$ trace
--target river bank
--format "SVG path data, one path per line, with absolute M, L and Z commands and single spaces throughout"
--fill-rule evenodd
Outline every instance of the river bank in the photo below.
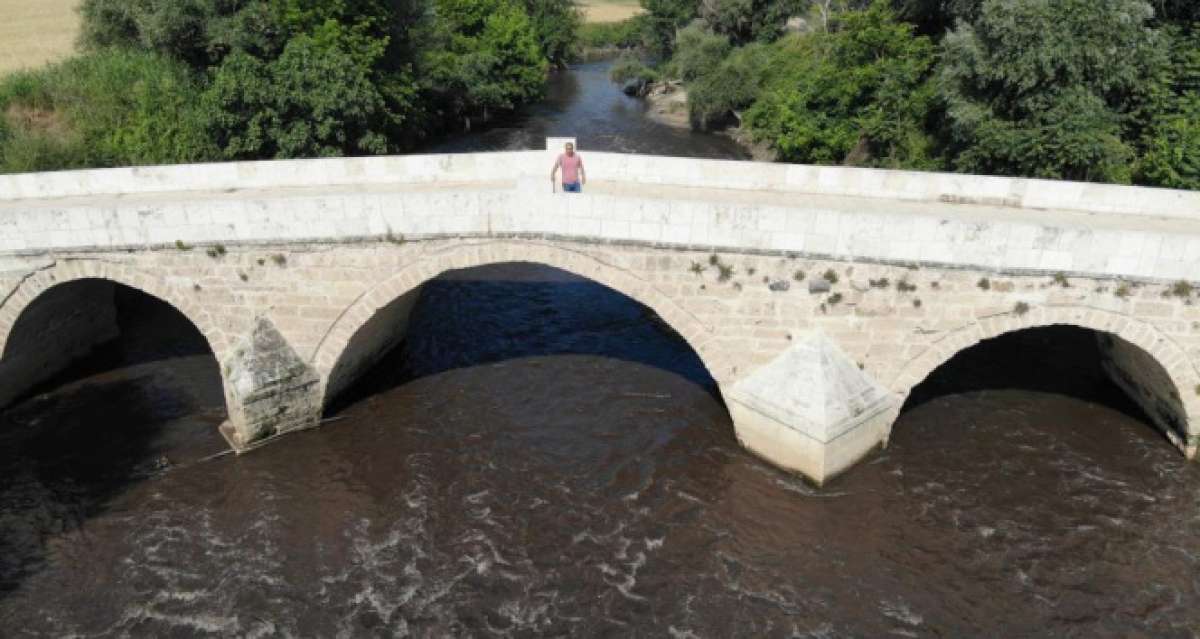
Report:
M 678 112 L 670 122 L 660 119 L 646 100 L 628 95 L 609 77 L 614 62 L 610 60 L 581 63 L 551 74 L 544 99 L 501 122 L 493 122 L 488 129 L 450 137 L 423 148 L 421 152 L 444 153 L 535 149 L 542 148 L 546 137 L 574 137 L 585 154 L 588 150 L 699 158 L 747 160 L 753 158 L 751 152 L 727 135 L 692 131 L 686 121 L 686 111 Z
M 665 126 L 691 131 L 692 126 L 688 104 L 688 93 L 681 81 L 658 81 L 647 84 L 644 90 L 640 92 L 647 105 L 647 117 Z M 755 140 L 751 132 L 743 125 L 735 113 L 736 125 L 726 127 L 713 133 L 727 137 L 746 150 L 752 160 L 763 162 L 773 162 L 777 160 L 777 152 L 766 142 Z

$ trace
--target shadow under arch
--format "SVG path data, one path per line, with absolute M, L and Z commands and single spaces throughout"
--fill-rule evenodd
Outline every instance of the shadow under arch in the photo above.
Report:
M 20 312 L 4 324 L 0 356 L 0 440 L 0 550 L 0 599 L 18 587 L 52 559 L 47 550 L 55 536 L 84 528 L 88 521 L 106 512 L 134 486 L 174 465 L 187 464 L 226 449 L 217 427 L 227 416 L 221 371 L 207 337 L 186 314 L 167 301 L 139 289 L 101 277 L 56 278 L 30 286 L 37 294 L 20 298 Z
M 704 361 L 688 341 L 648 306 L 604 284 L 541 263 L 513 261 L 447 271 L 404 294 L 377 311 L 352 337 L 329 377 L 325 398 L 326 412 L 334 412 L 357 399 L 392 386 L 454 369 L 560 355 L 588 356 L 611 360 L 621 360 L 660 369 L 701 387 L 721 402 L 720 390 Z M 386 363 L 364 375 L 381 361 Z
M 1190 459 L 1196 455 L 1196 398 L 1183 390 L 1193 388 L 1198 375 L 1183 350 L 1151 325 L 1122 315 L 1090 308 L 1050 307 L 1022 317 L 1003 316 L 973 323 L 943 338 L 904 368 L 892 386 L 895 392 L 905 399 L 902 414 L 934 398 L 954 394 L 983 390 L 1031 390 L 1082 398 L 1119 410 L 1156 428 Z
M 5 365 L 21 367 L 22 387 L 15 392 L 0 379 L 0 407 L 51 378 L 99 345 L 112 340 L 120 334 L 116 321 L 115 296 L 119 290 L 141 294 L 162 304 L 176 313 L 202 338 L 205 346 L 218 362 L 222 360 L 225 345 L 213 319 L 200 305 L 160 279 L 121 265 L 98 262 L 65 262 L 37 272 L 24 280 L 7 296 L 0 298 L 0 372 Z M 24 360 L 15 365 L 13 359 Z
M 195 329 L 199 331 L 218 360 L 222 360 L 227 345 L 213 318 L 195 299 L 158 277 L 124 265 L 97 261 L 69 261 L 59 263 L 50 268 L 40 270 L 26 278 L 12 291 L 0 296 L 0 355 L 6 351 L 13 327 L 27 308 L 49 290 L 61 285 L 82 280 L 99 280 L 126 287 L 138 291 L 165 303 L 183 315 Z
M 713 330 L 649 282 L 620 267 L 581 252 L 556 247 L 545 243 L 512 241 L 461 245 L 423 257 L 405 267 L 364 294 L 340 316 L 318 345 L 313 357 L 314 366 L 321 378 L 323 404 L 327 407 L 359 377 L 397 345 L 407 332 L 409 318 L 426 284 L 447 273 L 480 267 L 515 263 L 547 267 L 587 281 L 629 299 L 652 312 L 654 320 L 680 337 L 688 346 L 714 381 L 713 388 L 718 389 L 727 370 L 725 362 L 713 351 Z

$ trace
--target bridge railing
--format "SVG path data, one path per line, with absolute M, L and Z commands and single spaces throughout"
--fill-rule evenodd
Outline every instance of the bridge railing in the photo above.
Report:
M 986 205 L 1028 209 L 1067 210 L 1100 213 L 1200 219 L 1200 193 L 1195 192 L 1088 183 L 972 175 L 696 159 L 582 151 L 591 179 L 633 184 L 764 191 L 876 199 Z M 0 175 L 0 202 L 9 201 L 163 193 L 416 184 L 458 184 L 512 182 L 520 188 L 546 189 L 552 154 L 542 150 L 508 152 L 347 158 L 138 167 L 12 175 Z

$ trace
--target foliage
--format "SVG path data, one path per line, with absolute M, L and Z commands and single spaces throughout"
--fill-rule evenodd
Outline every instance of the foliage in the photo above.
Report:
M 614 83 L 624 84 L 632 82 L 642 85 L 659 80 L 658 73 L 644 64 L 636 55 L 626 52 L 621 55 L 613 65 L 610 71 L 610 77 Z
M 645 12 L 645 42 L 652 55 L 660 59 L 667 59 L 674 50 L 676 33 L 699 16 L 699 0 L 640 0 Z
M 712 71 L 701 76 L 688 87 L 688 102 L 690 118 L 695 128 L 704 129 L 723 123 L 729 114 L 749 107 L 757 100 L 766 86 L 771 82 L 774 73 L 784 68 L 787 62 L 780 59 L 782 48 L 758 43 L 753 43 L 736 50 L 717 65 Z
M 685 28 L 699 18 L 708 30 L 724 37 L 738 47 L 753 42 L 769 43 L 780 36 L 788 19 L 803 12 L 811 0 L 642 0 L 645 40 L 652 53 L 663 60 L 674 53 Z
M 1139 120 L 1132 117 L 1152 95 L 1144 90 L 1143 79 L 1158 77 L 1166 62 L 1164 39 L 1147 26 L 1152 9 L 1142 0 L 984 0 L 977 22 L 963 23 L 945 38 L 939 89 L 948 106 L 951 140 L 956 148 L 955 167 L 963 171 L 1051 178 L 1129 182 L 1133 150 L 1127 140 Z
M 702 22 L 696 21 L 680 31 L 677 40 L 675 54 L 670 62 L 676 75 L 685 82 L 690 82 L 709 72 L 720 64 L 723 59 L 731 52 L 732 47 L 728 38 L 708 30 Z
M 203 133 L 203 113 L 198 109 L 199 82 L 186 67 L 155 53 L 120 50 L 108 50 L 35 71 L 8 76 L 0 85 L 0 121 L 5 122 L 0 137 L 0 172 L 18 172 L 88 167 L 200 161 L 215 158 L 216 150 Z
M 553 65 L 564 65 L 572 54 L 572 50 L 575 45 L 576 35 L 582 23 L 582 14 L 572 0 L 524 0 L 525 9 L 541 48 L 542 56 Z
M 924 129 L 925 119 L 932 108 L 933 92 L 928 80 L 934 61 L 934 48 L 929 38 L 914 35 L 912 25 L 896 21 L 894 14 L 883 0 L 875 0 L 868 9 L 840 14 L 831 33 L 816 33 L 800 38 L 788 38 L 778 43 L 778 59 L 788 60 L 788 68 L 773 71 L 778 74 L 744 118 L 756 138 L 770 142 L 785 161 L 817 163 L 847 163 L 899 167 L 933 168 L 936 164 L 930 156 L 931 143 Z
M 1155 12 L 1156 18 L 1160 21 L 1188 27 L 1200 22 L 1200 3 L 1195 0 L 1151 0 L 1151 4 Z
M 425 137 L 497 111 L 512 109 L 541 95 L 549 60 L 560 63 L 568 57 L 581 16 L 571 0 L 82 0 L 84 54 L 59 68 L 9 78 L 3 85 L 0 142 L 4 171 L 227 158 L 249 159 L 394 152 L 410 149 Z
M 918 33 L 940 38 L 958 22 L 972 23 L 978 19 L 980 10 L 984 0 L 893 0 L 899 17 L 916 25 Z
M 1169 88 L 1157 110 L 1150 114 L 1150 122 L 1143 139 L 1142 154 L 1135 166 L 1135 180 L 1140 183 L 1167 187 L 1200 190 L 1200 33 L 1172 33 L 1172 55 L 1168 73 L 1164 83 Z
M 644 16 L 636 16 L 620 22 L 586 23 L 581 25 L 578 31 L 577 39 L 579 44 L 585 47 L 598 48 L 610 47 L 625 48 L 633 48 L 641 46 L 646 28 L 646 21 Z
M 773 41 L 781 35 L 786 21 L 794 15 L 798 15 L 807 3 L 802 0 L 701 0 L 699 8 L 699 15 L 714 32 L 727 36 L 734 44 L 741 45 L 756 41 L 766 43 Z
M 531 23 L 521 7 L 512 0 L 436 0 L 437 22 L 433 36 L 435 45 L 426 51 L 421 64 L 426 90 L 433 96 L 443 117 L 464 118 L 467 123 L 478 113 L 485 122 L 493 112 L 513 109 L 520 104 L 538 98 L 543 90 L 548 64 L 542 53 Z
M 84 0 L 80 8 L 82 19 L 82 42 L 92 48 L 118 46 L 155 51 L 181 60 L 198 69 L 218 64 L 231 50 L 244 50 L 262 56 L 276 55 L 282 49 L 286 39 L 277 7 L 267 0 Z
M 377 128 L 385 110 L 383 98 L 353 57 L 338 48 L 305 36 L 291 40 L 280 57 L 267 63 L 243 52 L 233 53 L 219 69 L 204 96 L 204 104 L 213 115 L 209 124 L 211 134 L 227 159 L 288 158 L 388 152 L 387 136 Z

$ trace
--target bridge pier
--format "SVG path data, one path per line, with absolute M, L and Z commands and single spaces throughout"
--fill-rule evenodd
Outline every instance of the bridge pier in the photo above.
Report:
M 824 333 L 812 332 L 798 337 L 792 345 L 768 364 L 734 385 L 726 394 L 730 412 L 739 441 L 749 450 L 780 467 L 801 473 L 819 485 L 846 470 L 885 441 L 900 408 L 892 394 L 861 370 Z
M 221 365 L 225 381 L 229 420 L 221 426 L 221 432 L 235 450 L 244 451 L 276 436 L 317 426 L 322 412 L 319 375 L 305 361 L 300 358 L 269 319 L 260 317 L 254 323 L 251 333 L 240 342 Z

